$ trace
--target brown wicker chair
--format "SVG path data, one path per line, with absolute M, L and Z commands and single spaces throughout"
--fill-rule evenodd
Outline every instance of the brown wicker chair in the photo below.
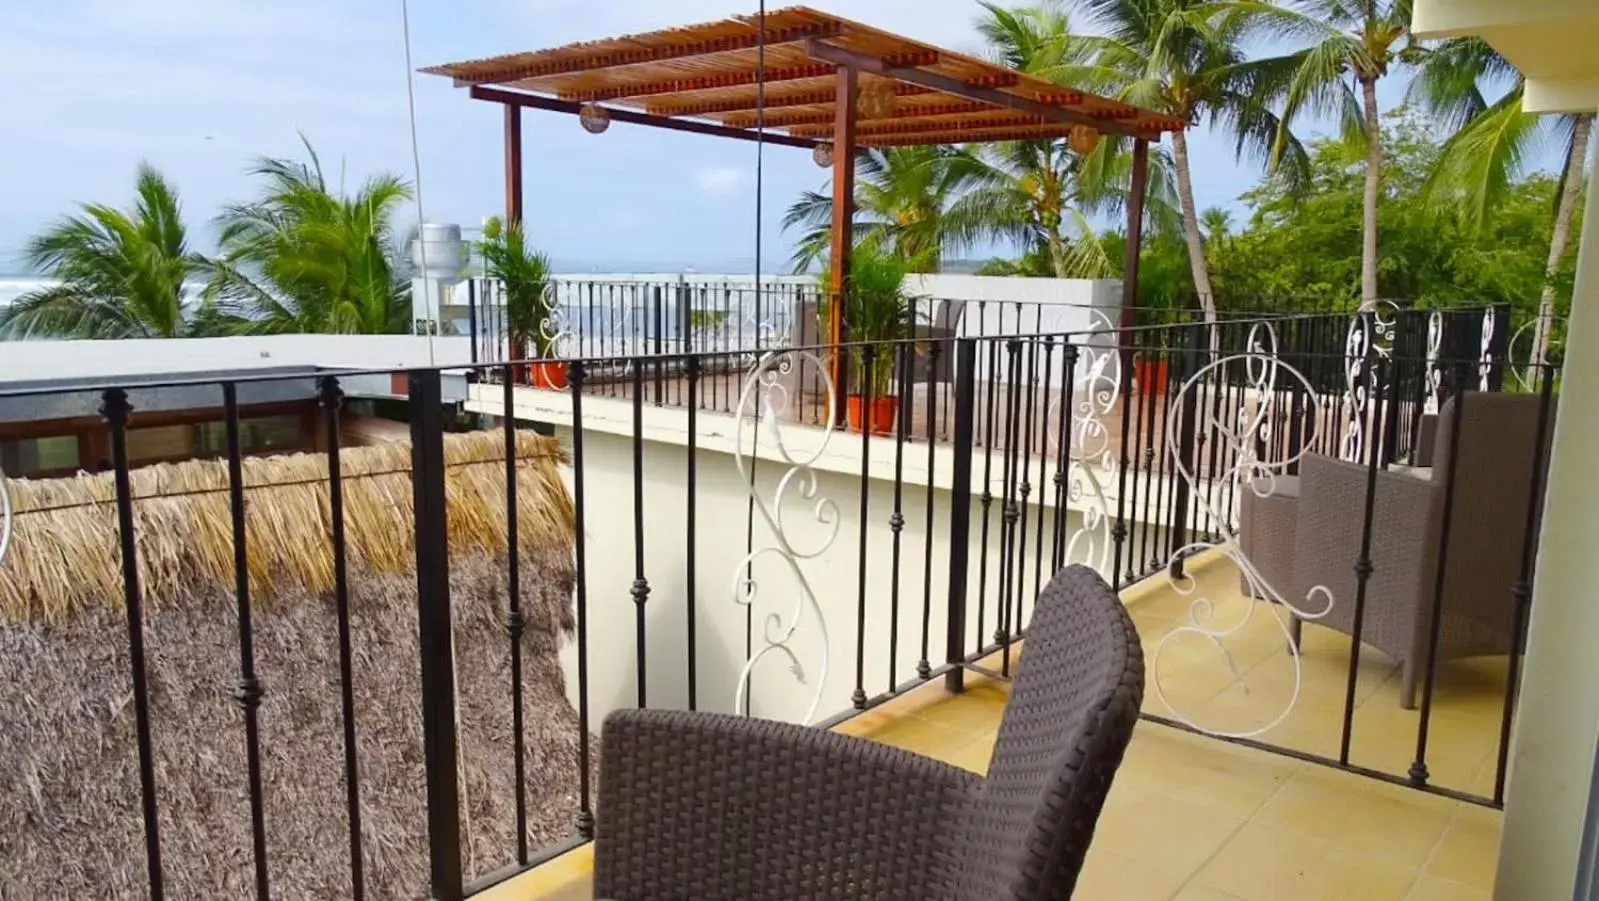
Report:
M 1547 457 L 1534 461 L 1533 450 L 1541 399 L 1535 396 L 1467 392 L 1456 436 L 1453 399 L 1440 410 L 1432 474 L 1378 471 L 1374 504 L 1370 572 L 1360 640 L 1398 660 L 1402 666 L 1401 706 L 1414 708 L 1416 686 L 1425 671 L 1445 502 L 1453 474 L 1454 493 L 1437 649 L 1439 661 L 1511 651 L 1514 580 L 1518 577 L 1535 469 L 1547 466 Z M 1292 592 L 1302 599 L 1314 584 L 1328 587 L 1336 600 L 1331 612 L 1316 623 L 1352 635 L 1358 583 L 1354 567 L 1361 543 L 1368 474 L 1366 466 L 1311 454 L 1302 462 L 1295 519 Z
M 983 899 L 1069 899 L 1093 829 L 1138 715 L 1143 691 L 1143 657 L 1137 633 L 1116 595 L 1088 568 L 1073 567 L 1058 574 L 1040 596 L 986 778 L 886 745 L 816 729 L 734 716 L 665 711 L 621 711 L 607 717 L 603 735 L 594 872 L 596 897 L 625 900 L 762 901 L 766 899 Z

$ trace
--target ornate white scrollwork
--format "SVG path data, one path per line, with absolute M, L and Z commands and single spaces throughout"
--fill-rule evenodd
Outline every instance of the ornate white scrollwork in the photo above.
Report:
M 1255 737 L 1277 726 L 1292 712 L 1299 696 L 1302 674 L 1300 655 L 1278 605 L 1303 621 L 1324 618 L 1332 610 L 1333 598 L 1326 586 L 1314 586 L 1300 604 L 1288 600 L 1282 586 L 1271 585 L 1242 551 L 1237 534 L 1227 518 L 1221 492 L 1204 492 L 1180 452 L 1179 432 L 1185 404 L 1198 402 L 1197 391 L 1215 372 L 1242 361 L 1253 389 L 1249 394 L 1260 400 L 1231 414 L 1198 407 L 1202 430 L 1231 445 L 1235 462 L 1231 468 L 1215 477 L 1230 485 L 1232 492 L 1253 491 L 1257 497 L 1270 497 L 1278 479 L 1313 446 L 1320 417 L 1318 399 L 1305 414 L 1307 433 L 1299 450 L 1278 460 L 1257 457 L 1257 447 L 1272 448 L 1272 442 L 1264 439 L 1271 414 L 1270 399 L 1278 389 L 1279 373 L 1285 372 L 1302 385 L 1305 398 L 1317 398 L 1314 388 L 1302 373 L 1277 359 L 1276 336 L 1269 323 L 1258 323 L 1250 333 L 1250 352 L 1219 358 L 1200 368 L 1184 382 L 1167 415 L 1167 441 L 1176 474 L 1188 484 L 1190 496 L 1202 504 L 1223 533 L 1220 541 L 1196 541 L 1174 551 L 1173 560 L 1205 549 L 1218 549 L 1234 562 L 1254 595 L 1267 603 L 1251 602 L 1236 623 L 1217 623 L 1217 603 L 1200 592 L 1199 583 L 1190 575 L 1167 575 L 1175 591 L 1190 599 L 1187 622 L 1169 631 L 1156 646 L 1150 670 L 1156 694 L 1175 718 L 1193 728 L 1213 735 L 1241 738 Z M 1243 679 L 1232 653 L 1224 642 L 1244 632 L 1258 607 L 1265 607 L 1276 623 L 1289 650 L 1293 671 L 1292 693 L 1284 708 L 1267 724 L 1247 732 L 1206 728 L 1170 700 L 1161 681 L 1161 659 L 1174 640 L 1197 636 L 1220 651 L 1236 685 Z
M 791 644 L 807 611 L 814 615 L 821 642 L 812 696 L 803 721 L 808 723 L 813 719 L 825 687 L 828 664 L 829 639 L 824 615 L 802 564 L 825 553 L 837 537 L 840 524 L 838 508 L 831 498 L 818 498 L 818 477 L 812 465 L 825 454 L 835 430 L 805 430 L 806 436 L 821 436 L 814 447 L 799 455 L 791 451 L 781 424 L 790 401 L 789 388 L 783 377 L 808 363 L 820 376 L 826 393 L 828 420 L 832 422 L 838 398 L 823 361 L 807 351 L 781 350 L 764 354 L 745 378 L 738 411 L 734 460 L 752 500 L 755 512 L 768 528 L 770 544 L 754 548 L 738 562 L 733 581 L 734 603 L 753 609 L 761 587 L 755 571 L 757 562 L 774 557 L 793 580 L 793 601 L 787 617 L 774 611 L 764 618 L 760 636 L 764 646 L 754 650 L 739 674 L 734 709 L 749 714 L 748 684 L 756 664 L 773 652 L 787 658 L 793 675 L 803 684 L 811 681 Z M 750 457 L 758 457 L 763 429 L 784 470 L 769 498 L 763 497 L 751 474 Z M 810 520 L 823 528 L 824 536 L 808 547 L 798 544 L 784 513 L 790 499 L 809 507 Z M 755 437 L 752 446 L 746 447 L 746 424 Z
M 1443 386 L 1443 373 L 1441 361 L 1444 330 L 1443 312 L 1435 310 L 1429 315 L 1426 354 L 1426 399 L 1424 405 L 1424 412 L 1430 415 L 1437 415 L 1440 406 Z
M 1365 314 L 1358 314 L 1352 322 L 1346 338 L 1345 357 L 1346 392 L 1344 399 L 1344 430 L 1340 446 L 1340 456 L 1343 460 L 1358 462 L 1362 459 L 1365 447 L 1365 436 L 1369 403 L 1375 388 L 1375 376 L 1370 357 L 1373 341 L 1373 321 Z
M 1497 314 L 1492 306 L 1484 310 L 1480 345 L 1479 364 L 1479 391 L 1490 391 L 1491 379 L 1495 364 L 1493 346 L 1497 325 Z
M 1103 485 L 1116 473 L 1117 465 L 1110 441 L 1110 432 L 1103 418 L 1114 411 L 1120 398 L 1122 367 L 1121 355 L 1116 347 L 1090 343 L 1077 344 L 1078 353 L 1067 436 L 1071 445 L 1064 477 L 1068 507 L 1082 511 L 1082 525 L 1066 540 L 1065 551 L 1067 561 L 1082 561 L 1106 576 L 1110 575 L 1113 519 Z M 1103 311 L 1091 310 L 1089 316 L 1093 333 L 1113 333 L 1115 326 Z M 1045 422 L 1057 421 L 1063 396 L 1052 397 Z M 1046 438 L 1049 455 L 1060 451 L 1053 429 Z
M 572 344 L 574 337 L 567 308 L 559 299 L 556 282 L 549 281 L 544 285 L 539 302 L 544 311 L 540 327 L 540 347 L 548 351 L 543 355 L 551 359 L 562 359 L 572 356 Z
M 1539 375 L 1549 353 L 1561 347 L 1562 343 L 1554 333 L 1555 319 L 1549 318 L 1544 341 L 1544 360 L 1537 359 L 1538 351 L 1536 336 L 1542 320 L 1536 318 L 1521 325 L 1513 334 L 1508 344 L 1508 352 L 1512 373 L 1521 390 L 1530 393 L 1538 390 Z M 1523 337 L 1531 334 L 1532 345 L 1528 347 L 1526 358 L 1518 358 L 1517 349 L 1521 346 Z
M 7 477 L 3 470 L 0 470 L 0 566 L 4 563 L 11 537 L 13 524 L 13 513 L 10 489 Z

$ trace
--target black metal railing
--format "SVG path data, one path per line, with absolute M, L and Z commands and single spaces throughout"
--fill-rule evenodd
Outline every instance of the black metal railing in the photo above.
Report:
M 1294 479 L 1306 479 L 1295 504 L 1310 504 L 1311 458 L 1361 469 L 1361 488 L 1340 498 L 1358 509 L 1350 553 L 1334 567 L 1352 577 L 1347 625 L 1307 616 L 1302 627 L 1347 634 L 1346 682 L 1336 751 L 1229 734 L 1220 737 L 1483 803 L 1499 804 L 1531 589 L 1559 369 L 1537 366 L 1534 393 L 1505 377 L 1506 351 L 1479 311 L 1262 317 L 1034 334 L 919 333 L 904 340 L 828 348 L 794 344 L 758 353 L 742 347 L 570 358 L 561 392 L 522 386 L 518 361 L 403 373 L 411 438 L 408 496 L 353 512 L 345 489 L 372 472 L 349 470 L 341 416 L 368 372 L 321 376 L 323 478 L 314 484 L 322 531 L 296 537 L 331 570 L 326 589 L 336 644 L 337 747 L 344 792 L 344 868 L 311 876 L 340 894 L 465 896 L 502 881 L 594 834 L 594 736 L 604 711 L 630 705 L 732 710 L 738 698 L 756 712 L 833 723 L 935 679 L 958 692 L 968 670 L 1009 677 L 1038 591 L 1062 565 L 1086 562 L 1119 588 L 1168 572 L 1183 580 L 1197 553 L 1217 547 L 1249 576 L 1238 604 L 1306 610 L 1294 577 L 1271 572 L 1252 519 Z M 128 668 L 135 734 L 111 743 L 138 756 L 137 796 L 144 853 L 116 846 L 76 878 L 167 893 L 173 851 L 163 846 L 182 810 L 198 776 L 156 767 L 163 743 L 195 739 L 152 728 L 152 703 L 168 718 L 183 715 L 174 671 L 153 684 L 145 624 L 177 604 L 165 595 L 153 607 L 146 515 L 179 486 L 150 479 L 136 492 L 126 443 L 148 384 L 100 388 L 114 491 L 91 503 L 118 544 Z M 204 892 L 253 880 L 257 897 L 293 891 L 307 864 L 273 839 L 274 817 L 293 815 L 295 770 L 273 746 L 274 692 L 315 686 L 276 686 L 259 674 L 263 604 L 251 585 L 278 567 L 250 556 L 257 539 L 251 508 L 276 502 L 269 486 L 248 474 L 238 435 L 240 391 L 269 377 L 240 376 L 217 385 L 229 441 L 220 482 L 194 491 L 225 495 L 239 675 L 202 703 L 237 700 L 246 758 L 237 805 L 249 816 L 248 848 L 205 858 L 205 877 L 186 869 L 183 885 Z M 1428 765 L 1443 666 L 1460 648 L 1443 645 L 1463 556 L 1483 553 L 1479 531 L 1460 525 L 1494 462 L 1524 474 L 1515 486 L 1514 575 L 1498 591 L 1506 665 L 1491 792 L 1441 783 Z M 357 702 L 374 657 L 395 651 L 362 643 L 373 549 L 351 547 L 348 525 L 376 515 L 395 522 L 413 546 L 420 742 L 404 751 L 423 777 L 414 804 L 421 825 L 407 834 L 373 834 L 372 821 L 396 822 L 373 782 L 397 778 L 383 751 L 361 741 L 376 714 Z M 1396 599 L 1386 545 L 1415 544 L 1420 657 L 1409 661 L 1419 698 L 1414 755 L 1399 773 L 1362 763 L 1356 745 L 1362 651 Z M 554 558 L 527 553 L 525 446 L 533 430 L 557 435 L 570 492 L 569 547 Z M 461 508 L 450 474 L 475 464 L 452 459 L 448 434 L 486 427 L 501 450 L 475 477 L 500 486 L 504 509 Z M 534 571 L 554 582 L 569 578 L 570 658 L 565 692 L 528 680 L 552 674 L 564 624 L 540 632 L 525 592 Z M 476 524 L 492 535 L 493 611 L 452 600 L 452 570 L 468 566 L 458 533 Z M 1390 477 L 1415 478 L 1425 468 L 1438 511 L 1423 535 L 1390 535 Z M 1514 395 L 1531 426 L 1482 449 L 1474 397 Z M 731 373 L 727 397 L 684 404 L 680 428 L 645 414 L 665 398 L 649 382 L 664 371 L 698 401 L 707 382 Z M 32 541 L 67 547 L 37 494 L 15 504 L 16 548 L 37 566 Z M 467 682 L 486 679 L 513 708 L 495 743 L 463 748 L 470 721 L 487 715 Z M 570 784 L 548 785 L 531 734 L 564 729 L 554 743 L 573 748 Z M 56 878 L 58 846 L 22 831 L 19 880 Z M 505 631 L 492 655 L 457 653 L 470 618 L 488 615 Z M 817 639 L 804 612 L 827 605 L 835 671 L 811 669 Z M 93 800 L 69 772 L 50 774 L 50 811 Z M 621 367 L 627 416 L 596 407 L 591 390 Z M 571 713 L 530 723 L 524 707 L 531 693 L 570 700 Z M 839 392 L 826 385 L 828 353 L 846 353 L 862 374 Z M 509 828 L 486 829 L 485 799 L 510 793 Z M 466 778 L 471 756 L 510 753 L 510 767 Z M 1188 713 L 1150 709 L 1153 721 L 1205 732 Z M 0 782 L 1 806 L 29 803 L 24 784 Z M 552 844 L 531 837 L 554 817 L 571 836 Z M 762 586 L 797 578 L 778 608 Z M 855 425 L 835 428 L 833 410 L 853 402 Z M 800 687 L 784 672 L 802 661 L 811 681 Z M 18 710 L 0 688 L 0 718 Z M 733 580 L 737 607 L 716 590 Z M 142 880 L 116 869 L 140 860 Z M 51 829 L 48 809 L 30 828 Z

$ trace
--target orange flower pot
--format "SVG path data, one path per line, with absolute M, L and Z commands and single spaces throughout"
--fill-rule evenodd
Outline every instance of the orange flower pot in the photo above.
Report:
M 898 419 L 899 411 L 899 398 L 895 396 L 874 397 L 870 403 L 871 433 L 878 435 L 892 435 Z M 862 431 L 863 411 L 863 396 L 856 394 L 847 395 L 847 413 L 849 428 L 857 432 Z
M 1139 393 L 1146 396 L 1162 395 L 1166 393 L 1169 375 L 1168 361 L 1164 359 L 1150 360 L 1140 358 L 1134 360 L 1134 379 L 1138 385 Z
M 565 390 L 568 386 L 568 368 L 567 363 L 560 361 L 541 361 L 527 364 L 526 377 L 529 384 L 536 388 L 542 388 L 552 390 Z

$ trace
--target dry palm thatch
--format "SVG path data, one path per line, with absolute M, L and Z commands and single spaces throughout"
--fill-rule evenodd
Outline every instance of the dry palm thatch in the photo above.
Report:
M 0 897 L 142 896 L 146 877 L 114 491 L 106 474 L 10 484 L 17 515 L 11 550 L 0 571 Z M 253 872 L 242 716 L 229 695 L 240 671 L 226 468 L 219 462 L 197 461 L 137 470 L 132 474 L 164 872 L 173 897 L 227 897 L 247 894 Z M 342 713 L 325 459 L 318 454 L 244 461 L 256 669 L 265 689 L 259 717 L 269 866 L 275 897 L 350 897 Z M 368 897 L 424 896 L 427 864 L 409 444 L 347 450 L 342 456 L 351 598 L 352 686 Z M 504 455 L 501 435 L 477 432 L 445 439 L 465 862 L 474 874 L 485 874 L 515 859 L 510 643 L 504 625 L 507 596 Z M 552 439 L 520 435 L 517 454 L 520 588 L 528 623 L 522 639 L 529 836 L 533 848 L 568 832 L 576 811 L 577 732 L 556 652 L 571 626 L 573 510 L 559 473 L 560 449 Z

